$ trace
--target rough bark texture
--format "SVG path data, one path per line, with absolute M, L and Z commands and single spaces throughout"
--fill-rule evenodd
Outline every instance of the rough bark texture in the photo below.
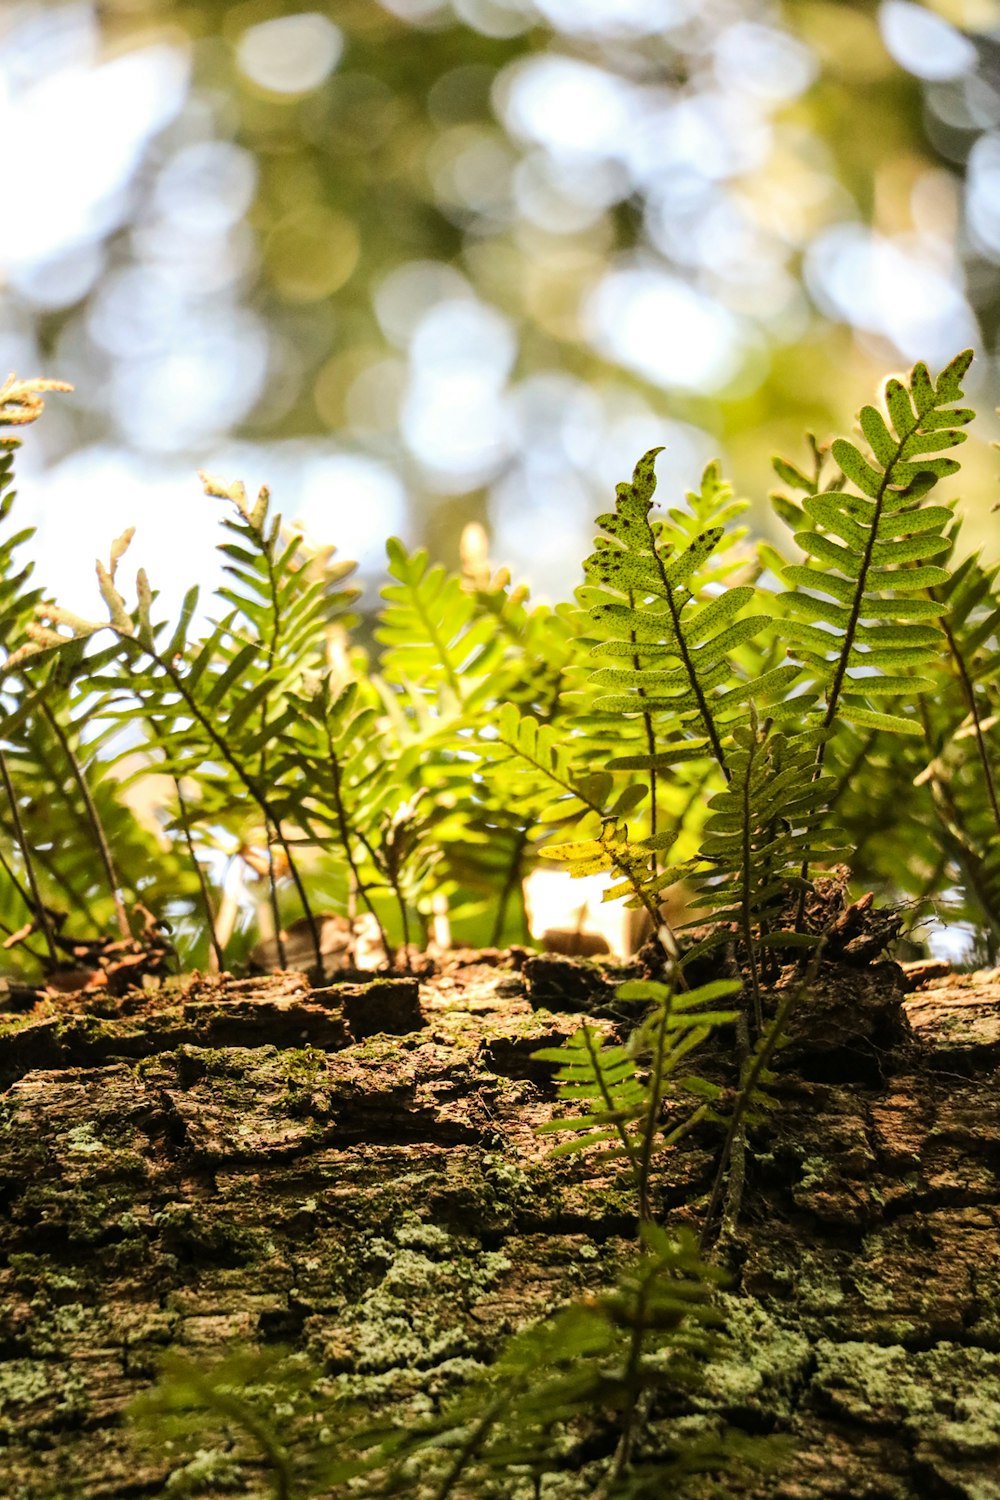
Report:
M 503 1336 L 585 1288 L 601 1286 L 626 1254 L 634 1228 L 629 1184 L 587 1159 L 550 1161 L 534 1127 L 552 1113 L 550 1071 L 530 1056 L 573 1032 L 589 993 L 578 965 L 481 954 L 421 984 L 405 979 L 311 991 L 300 974 L 253 981 L 206 981 L 117 1000 L 81 997 L 10 1019 L 0 1035 L 0 1185 L 5 1209 L 0 1284 L 0 1495 L 16 1500 L 119 1500 L 144 1495 L 269 1493 L 259 1471 L 217 1464 L 217 1481 L 174 1478 L 178 1456 L 136 1447 L 121 1414 L 171 1347 L 208 1360 L 242 1342 L 307 1349 L 330 1382 L 349 1381 L 399 1402 L 431 1399 L 492 1353 Z M 785 1500 L 1000 1500 L 1000 974 L 940 979 L 906 997 L 898 967 L 824 966 L 782 1059 L 775 1117 L 755 1134 L 738 1237 L 729 1248 L 738 1279 L 725 1304 L 733 1354 L 710 1366 L 701 1417 L 794 1439 L 781 1468 L 730 1493 Z M 662 1215 L 696 1225 L 713 1177 L 719 1136 L 707 1135 L 667 1159 L 656 1189 Z

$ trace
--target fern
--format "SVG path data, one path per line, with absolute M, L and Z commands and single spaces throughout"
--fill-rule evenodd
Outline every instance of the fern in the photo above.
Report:
M 722 1235 L 734 1231 L 739 1212 L 744 1182 L 747 1126 L 755 1124 L 775 1106 L 768 1090 L 776 1080 L 770 1064 L 786 1041 L 789 1021 L 807 996 L 815 980 L 824 951 L 826 938 L 824 933 L 814 948 L 806 968 L 785 991 L 766 1027 L 762 1028 L 752 1051 L 745 1043 L 745 1021 L 741 1015 L 737 1023 L 741 1046 L 739 1086 L 727 1124 L 726 1136 L 719 1156 L 714 1184 L 704 1216 L 699 1245 L 704 1253 L 714 1227 L 714 1222 L 728 1174 L 728 1199 L 722 1227 Z
M 659 834 L 644 840 L 629 840 L 626 818 L 646 797 L 647 787 L 637 783 L 614 794 L 611 772 L 589 772 L 578 770 L 558 728 L 539 724 L 530 716 L 521 716 L 514 704 L 506 704 L 478 742 L 485 760 L 505 767 L 504 787 L 543 832 L 576 823 L 578 835 L 570 842 L 545 844 L 540 852 L 547 858 L 564 863 L 573 878 L 614 871 L 622 880 L 604 893 L 604 901 L 628 895 L 627 906 L 645 909 L 656 931 L 661 925 L 657 893 L 676 876 L 676 866 L 669 872 L 658 871 L 653 860 L 674 841 L 676 833 Z
M 545 724 L 566 719 L 561 693 L 566 667 L 577 647 L 565 615 L 530 602 L 527 588 L 513 583 L 507 570 L 493 571 L 480 550 L 461 578 L 429 565 L 426 553 L 408 554 L 398 541 L 388 543 L 391 578 L 375 634 L 383 649 L 375 682 L 400 748 L 417 743 L 421 748 L 418 782 L 440 851 L 438 879 L 459 925 L 493 908 L 491 942 L 501 941 L 512 908 L 521 927 L 518 937 L 527 937 L 522 883 L 532 861 L 535 838 L 530 819 L 497 766 L 489 778 L 469 780 L 469 735 L 502 704 L 515 704 Z
M 463 710 L 471 712 L 490 696 L 492 677 L 503 655 L 503 643 L 492 620 L 479 607 L 475 596 L 456 575 L 451 575 L 440 565 L 431 565 L 424 549 L 409 555 L 400 540 L 391 537 L 387 545 L 391 582 L 381 592 L 387 603 L 380 616 L 375 638 L 382 644 L 381 675 L 393 688 L 405 694 L 412 690 L 421 699 L 434 705 L 446 718 Z
M 922 740 L 886 733 L 873 727 L 840 725 L 828 762 L 836 777 L 829 810 L 843 833 L 857 878 L 895 898 L 914 897 L 913 923 L 943 889 L 951 888 L 948 905 L 951 920 L 964 920 L 989 933 L 995 952 L 1000 939 L 1000 866 L 996 853 L 1000 828 L 996 806 L 1000 760 L 997 711 L 1000 706 L 999 568 L 984 566 L 978 556 L 969 556 L 947 573 L 961 538 L 957 522 L 947 532 L 947 548 L 940 558 L 944 580 L 923 591 L 940 606 L 941 641 L 931 668 L 934 692 L 921 694 L 916 706 Z
M 916 786 L 929 789 L 944 850 L 955 865 L 975 919 L 990 932 L 994 952 L 1000 951 L 1000 644 L 1000 566 L 984 567 L 977 554 L 965 558 L 946 582 L 932 590 L 942 608 L 941 623 L 946 645 L 938 670 L 939 692 L 922 706 L 921 719 L 929 762 L 913 779 Z M 952 551 L 960 538 L 957 523 L 949 537 Z
M 9 863 L 4 871 L 31 913 L 31 926 L 43 932 L 49 966 L 58 964 L 53 918 L 42 897 L 33 848 L 24 828 L 19 801 L 5 751 L 0 747 L 0 771 L 13 833 L 13 842 L 19 852 L 27 885 L 24 889 Z M 35 534 L 32 527 L 5 537 L 0 544 L 0 643 L 9 651 L 11 640 L 23 634 L 40 597 L 40 591 L 28 587 L 33 565 L 18 566 L 14 553 Z M 0 428 L 26 426 L 36 421 L 44 409 L 44 398 L 49 392 L 68 392 L 73 388 L 64 382 L 41 379 L 18 381 L 12 373 L 0 386 Z M 15 437 L 6 436 L 0 439 L 0 524 L 8 521 L 15 496 L 13 489 L 13 457 L 21 442 Z M 8 676 L 14 669 L 9 655 L 4 670 L 5 713 L 1 716 L 3 739 L 8 740 L 24 722 L 26 710 L 23 700 L 17 705 L 10 703 L 12 685 Z
M 271 516 L 266 490 L 251 509 L 240 485 L 225 488 L 206 479 L 206 491 L 229 501 L 238 512 L 228 527 L 239 539 L 222 547 L 235 584 L 219 591 L 231 610 L 200 643 L 189 646 L 189 629 L 198 605 L 198 589 L 187 592 L 176 627 L 164 640 L 165 626 L 152 620 L 155 597 L 142 570 L 137 577 L 137 607 L 130 613 L 116 583 L 117 569 L 131 538 L 130 530 L 114 543 L 108 567 L 98 562 L 98 580 L 117 647 L 102 655 L 87 674 L 89 688 L 105 695 L 101 712 L 134 736 L 126 754 L 135 757 L 134 734 L 146 740 L 150 769 L 200 786 L 199 816 L 218 822 L 244 814 L 247 795 L 257 807 L 268 837 L 277 839 L 307 918 L 312 917 L 303 881 L 291 852 L 291 841 L 283 823 L 290 802 L 283 789 L 274 785 L 269 762 L 273 746 L 297 712 L 294 697 L 308 671 L 322 666 L 326 647 L 324 629 L 345 616 L 355 595 L 310 577 L 296 539 L 283 536 L 279 518 Z M 43 623 L 28 630 L 30 638 L 7 665 L 39 667 L 51 655 L 71 653 L 77 661 L 85 644 L 103 625 L 76 618 L 53 604 L 40 607 Z M 115 663 L 121 656 L 127 665 L 123 674 Z M 312 921 L 318 962 L 319 938 Z
M 651 518 L 656 448 L 638 462 L 631 485 L 619 485 L 615 512 L 598 517 L 598 524 L 610 535 L 584 563 L 590 587 L 580 592 L 602 637 L 591 648 L 591 656 L 625 664 L 598 668 L 590 677 L 590 687 L 618 689 L 593 701 L 594 711 L 611 715 L 639 714 L 648 725 L 652 747 L 647 754 L 611 758 L 608 769 L 664 771 L 709 753 L 728 776 L 725 742 L 730 724 L 738 717 L 752 690 L 759 703 L 783 695 L 796 670 L 786 666 L 751 685 L 737 672 L 731 654 L 771 622 L 771 615 L 744 613 L 756 600 L 752 584 L 733 586 L 703 602 L 699 595 L 721 575 L 712 558 L 727 545 L 724 523 L 717 522 L 689 538 L 675 522 L 667 527 Z M 728 487 L 722 487 L 713 471 L 705 480 L 706 510 L 728 517 L 733 513 Z
M 927 506 L 921 500 L 939 479 L 959 470 L 956 461 L 937 455 L 965 440 L 961 428 L 975 415 L 968 409 L 952 407 L 962 394 L 961 380 L 973 356 L 968 350 L 944 369 L 935 386 L 922 363 L 914 367 L 908 387 L 891 378 L 884 389 L 889 422 L 873 405 L 862 408 L 859 421 L 872 453 L 866 457 L 855 444 L 839 438 L 832 444 L 832 457 L 855 491 L 840 487 L 805 496 L 802 507 L 809 524 L 794 535 L 806 561 L 784 568 L 784 579 L 795 586 L 786 596 L 792 639 L 813 683 L 825 697 L 822 722 L 828 730 L 839 717 L 857 725 L 919 735 L 920 724 L 911 717 L 879 710 L 869 700 L 916 694 L 930 687 L 930 678 L 913 674 L 931 669 L 941 642 L 939 604 L 922 591 L 946 581 L 948 571 L 926 560 L 948 551 L 944 529 L 952 519 L 951 506 Z
M 718 1026 L 734 1022 L 736 1011 L 704 1009 L 709 1004 L 739 991 L 739 982 L 723 979 L 683 993 L 659 982 L 632 981 L 616 988 L 618 1000 L 651 1003 L 651 1011 L 624 1045 L 602 1037 L 586 1023 L 562 1047 L 537 1051 L 534 1058 L 557 1064 L 556 1080 L 564 1102 L 585 1106 L 581 1114 L 544 1123 L 539 1131 L 574 1132 L 574 1138 L 555 1146 L 552 1155 L 571 1154 L 601 1146 L 607 1159 L 627 1159 L 637 1190 L 637 1212 L 641 1222 L 650 1219 L 650 1172 L 653 1153 L 673 1144 L 707 1113 L 708 1105 L 703 1103 L 689 1120 L 671 1130 L 661 1126 L 661 1110 L 682 1060 Z M 718 1092 L 704 1080 L 685 1078 L 683 1087 L 714 1099 Z M 646 1066 L 645 1076 L 640 1076 L 637 1065 Z
M 822 859 L 843 849 L 844 837 L 835 830 L 820 831 L 834 778 L 812 774 L 822 730 L 794 735 L 773 731 L 770 720 L 761 725 L 751 699 L 749 724 L 734 727 L 728 787 L 711 799 L 699 856 L 709 867 L 694 879 L 701 904 L 711 912 L 713 931 L 685 953 L 685 963 L 726 941 L 733 928 L 739 934 L 749 975 L 754 1016 L 758 1035 L 763 1028 L 760 951 L 816 941 L 791 930 L 789 896 L 802 889 L 801 864 Z
M 953 575 L 933 592 L 945 608 L 940 621 L 947 643 L 949 668 L 958 687 L 965 713 L 953 736 L 955 741 L 972 740 L 981 772 L 983 798 L 997 836 L 1000 840 L 1000 797 L 995 763 L 997 730 L 1000 720 L 1000 563 L 986 569 L 977 554 L 966 558 Z M 957 526 L 951 541 L 957 540 Z

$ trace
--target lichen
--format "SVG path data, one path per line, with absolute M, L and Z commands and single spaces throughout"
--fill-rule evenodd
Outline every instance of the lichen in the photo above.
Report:
M 804 1335 L 779 1321 L 758 1303 L 732 1294 L 723 1294 L 718 1301 L 724 1320 L 725 1339 L 718 1357 L 707 1366 L 705 1374 L 704 1400 L 707 1405 L 765 1413 L 778 1418 L 791 1416 L 811 1359 L 811 1345 Z

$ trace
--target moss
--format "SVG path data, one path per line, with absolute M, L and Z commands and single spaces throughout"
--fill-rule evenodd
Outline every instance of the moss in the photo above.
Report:
M 167 1250 L 180 1255 L 227 1265 L 249 1264 L 273 1252 L 273 1246 L 261 1228 L 241 1225 L 210 1211 L 203 1211 L 192 1204 L 173 1204 L 152 1216 L 152 1223 L 158 1231 L 163 1244 Z
M 74 1127 L 65 1134 L 63 1141 L 67 1149 L 73 1152 L 86 1154 L 101 1153 L 107 1152 L 108 1146 L 95 1135 L 94 1123 L 88 1121 L 81 1125 Z
M 11 1359 L 0 1364 L 0 1417 L 12 1406 L 25 1406 L 41 1399 L 48 1394 L 50 1387 L 50 1372 L 46 1367 L 34 1360 L 24 1359 Z
M 31 1252 L 12 1252 L 8 1257 L 8 1265 L 14 1276 L 14 1285 L 21 1289 L 32 1289 L 42 1286 L 54 1292 L 77 1292 L 89 1279 L 80 1274 L 72 1274 L 65 1269 L 55 1266 L 51 1258 Z
M 301 1049 L 287 1049 L 280 1052 L 276 1059 L 279 1076 L 283 1078 L 290 1089 L 294 1086 L 303 1087 L 312 1087 L 327 1067 L 327 1054 L 323 1049 L 308 1046 Z
M 514 1211 L 527 1208 L 535 1199 L 531 1176 L 515 1162 L 498 1153 L 484 1153 L 480 1163 L 484 1180 L 494 1205 L 504 1207 Z

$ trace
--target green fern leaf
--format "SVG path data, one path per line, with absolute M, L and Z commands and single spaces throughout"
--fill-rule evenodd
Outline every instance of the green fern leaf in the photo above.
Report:
M 784 596 L 792 645 L 825 699 L 824 723 L 830 727 L 837 718 L 893 732 L 921 734 L 919 723 L 900 713 L 886 714 L 868 700 L 895 695 L 899 672 L 918 666 L 932 667 L 940 645 L 939 604 L 918 591 L 943 581 L 943 569 L 925 562 L 949 549 L 943 529 L 951 519 L 951 507 L 921 505 L 922 496 L 941 478 L 957 471 L 958 463 L 939 454 L 965 440 L 961 428 L 974 415 L 968 409 L 942 409 L 961 396 L 961 380 L 972 357 L 968 351 L 952 362 L 933 386 L 924 366 L 914 368 L 909 390 L 896 380 L 886 385 L 887 418 L 873 406 L 864 407 L 859 420 L 872 454 L 867 458 L 855 444 L 838 438 L 831 453 L 842 474 L 860 493 L 840 488 L 808 493 L 801 505 L 810 525 L 794 537 L 807 559 L 784 570 L 784 578 L 794 588 Z M 910 680 L 910 694 L 926 689 L 925 678 Z M 892 686 L 877 685 L 884 676 Z
M 706 470 L 700 495 L 693 496 L 691 516 L 673 510 L 667 522 L 651 518 L 656 448 L 639 460 L 631 484 L 618 485 L 616 511 L 597 518 L 606 535 L 584 564 L 589 586 L 579 594 L 601 636 L 591 647 L 591 655 L 614 664 L 595 669 L 589 689 L 618 688 L 617 692 L 597 694 L 590 707 L 594 714 L 617 718 L 639 715 L 646 726 L 651 771 L 663 763 L 655 759 L 668 752 L 676 765 L 686 756 L 701 758 L 707 745 L 722 771 L 726 771 L 725 737 L 751 690 L 736 666 L 736 652 L 770 623 L 770 615 L 746 613 L 757 596 L 751 585 L 739 585 L 720 595 L 711 592 L 732 570 L 734 562 L 723 557 L 741 533 L 727 536 L 726 525 L 743 507 L 719 477 L 716 465 Z

